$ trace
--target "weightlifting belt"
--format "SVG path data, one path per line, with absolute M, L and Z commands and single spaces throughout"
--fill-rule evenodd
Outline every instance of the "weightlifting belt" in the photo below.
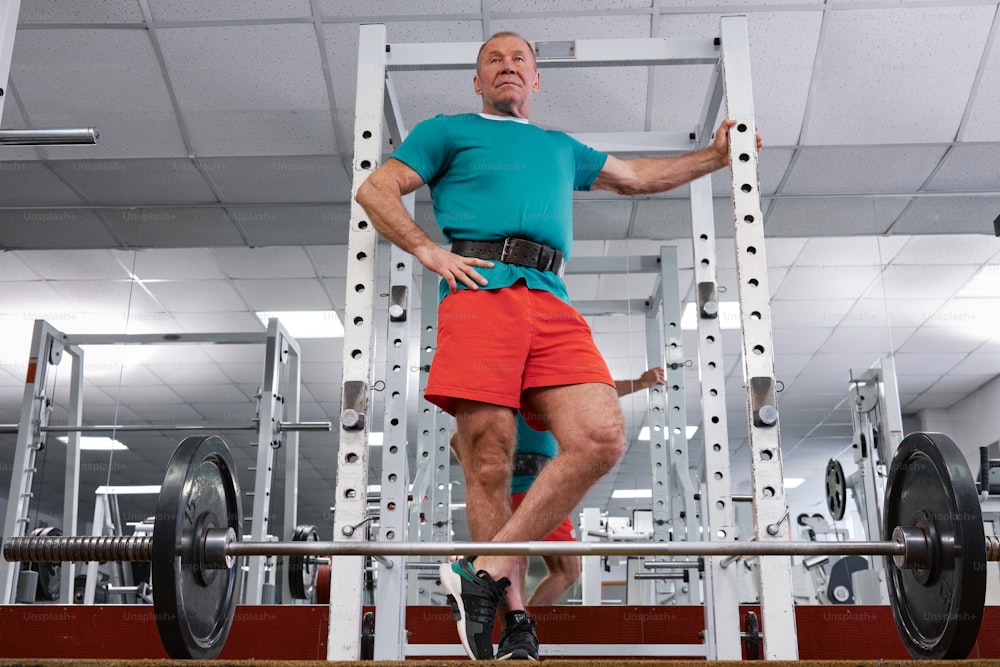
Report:
M 512 474 L 515 476 L 533 476 L 538 474 L 542 469 L 551 459 L 551 457 L 535 453 L 515 453 L 513 460 L 513 469 Z
M 484 241 L 458 240 L 453 242 L 451 250 L 455 254 L 489 260 L 500 261 L 543 271 L 550 271 L 561 275 L 565 264 L 562 251 L 547 245 L 513 237 L 508 237 L 499 241 Z

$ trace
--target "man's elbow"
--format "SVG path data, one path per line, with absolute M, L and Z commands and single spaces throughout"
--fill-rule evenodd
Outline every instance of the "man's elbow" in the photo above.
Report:
M 358 188 L 355 194 L 354 200 L 364 208 L 367 208 L 367 204 L 372 201 L 373 195 L 375 189 L 370 177 L 368 178 Z

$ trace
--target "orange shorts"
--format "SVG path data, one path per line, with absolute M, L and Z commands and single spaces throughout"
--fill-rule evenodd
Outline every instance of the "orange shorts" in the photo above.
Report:
M 596 346 L 589 325 L 575 309 L 547 291 L 529 289 L 522 283 L 495 290 L 461 290 L 446 296 L 439 306 L 437 344 L 424 397 L 450 414 L 455 414 L 455 398 L 461 398 L 520 409 L 522 392 L 527 388 L 589 383 L 614 384 L 606 363 Z M 525 414 L 525 418 L 534 429 L 542 431 L 545 427 L 538 418 Z
M 565 542 L 577 541 L 575 533 L 575 527 L 572 521 L 567 517 L 550 533 L 542 541 Z M 515 493 L 511 494 L 511 502 L 512 510 L 516 510 L 527 493 L 523 492 L 521 493 Z

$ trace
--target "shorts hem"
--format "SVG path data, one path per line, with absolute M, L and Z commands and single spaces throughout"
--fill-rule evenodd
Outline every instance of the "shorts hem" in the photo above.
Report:
M 520 407 L 520 397 L 510 398 L 496 394 L 461 388 L 429 387 L 425 388 L 424 399 L 439 407 L 447 413 L 454 416 L 456 399 L 471 400 L 510 408 L 517 411 Z

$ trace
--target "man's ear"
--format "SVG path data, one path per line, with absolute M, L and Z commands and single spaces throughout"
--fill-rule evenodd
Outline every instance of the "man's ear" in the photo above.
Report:
M 474 92 L 478 95 L 482 95 L 483 91 L 479 78 L 477 73 L 473 78 L 474 86 Z
M 540 72 L 536 71 L 535 79 L 532 86 L 532 91 L 537 92 L 540 88 Z

